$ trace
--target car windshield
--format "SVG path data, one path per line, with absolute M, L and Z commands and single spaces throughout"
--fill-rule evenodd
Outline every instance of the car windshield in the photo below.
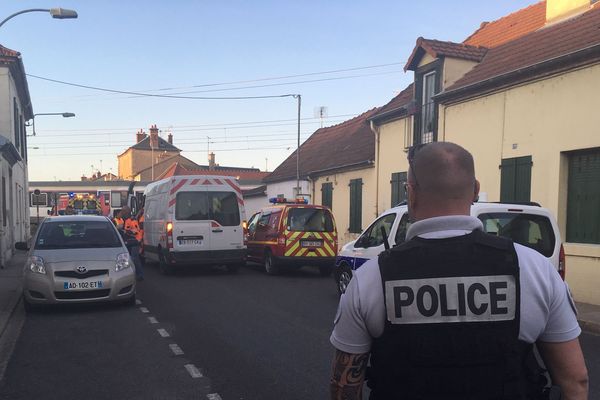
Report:
M 535 250 L 547 257 L 551 257 L 554 252 L 556 238 L 551 223 L 547 217 L 533 214 L 529 214 L 497 212 L 498 213 L 487 213 L 479 215 L 479 219 L 482 221 L 485 231 L 488 233 L 509 238 L 515 242 Z
M 64 222 L 48 222 L 43 224 L 40 232 L 36 239 L 35 248 L 39 250 L 52 249 L 95 248 L 110 248 L 119 247 L 122 245 L 118 235 L 113 226 L 107 221 L 66 221 Z
M 328 210 L 319 208 L 291 208 L 288 213 L 287 224 L 290 230 L 294 231 L 317 232 L 331 232 L 334 230 L 333 221 L 331 214 Z

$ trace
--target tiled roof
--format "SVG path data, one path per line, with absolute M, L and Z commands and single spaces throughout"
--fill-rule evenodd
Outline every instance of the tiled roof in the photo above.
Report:
M 435 58 L 448 57 L 480 62 L 486 54 L 487 49 L 483 47 L 473 46 L 466 44 L 435 40 L 418 37 L 416 43 L 416 44 L 404 68 L 405 71 L 416 69 L 418 63 L 425 52 Z
M 154 168 L 160 170 L 161 168 L 165 168 L 165 165 L 169 164 L 173 165 L 177 164 L 182 166 L 188 169 L 201 168 L 201 166 L 197 164 L 193 161 L 185 157 L 180 154 L 176 154 L 165 159 L 159 162 L 154 164 Z M 146 172 L 151 171 L 152 167 L 151 166 L 137 172 L 137 174 L 143 174 Z M 167 171 L 170 167 L 172 166 L 167 167 Z
M 156 151 L 175 151 L 180 152 L 178 151 L 182 151 L 159 136 L 158 137 L 158 147 L 153 148 Z M 142 150 L 151 150 L 150 143 L 150 134 L 142 140 L 134 145 L 130 147 L 131 149 Z
M 257 187 L 248 189 L 243 189 L 242 192 L 244 198 L 255 197 L 262 197 L 267 196 L 266 189 L 266 185 L 262 185 Z
M 491 78 L 498 79 L 505 75 L 518 73 L 522 76 L 532 69 L 534 65 L 568 56 L 572 53 L 594 46 L 600 46 L 600 7 L 596 7 L 576 17 L 551 25 L 489 50 L 482 62 L 469 71 L 453 85 L 445 90 L 440 97 L 445 98 L 450 97 L 450 92 L 489 80 Z M 600 47 L 594 53 L 596 57 L 600 57 Z
M 405 115 L 407 106 L 410 104 L 414 97 L 414 85 L 415 84 L 411 83 L 388 103 L 379 109 L 377 113 L 373 115 L 370 119 L 376 121 L 383 120 L 387 117 L 398 115 L 398 114 Z
M 379 108 L 374 108 L 354 118 L 334 126 L 318 129 L 300 146 L 300 164 L 299 168 L 301 179 L 321 171 L 338 169 L 361 165 L 368 165 L 374 161 L 375 153 L 375 146 L 374 135 L 367 120 L 377 112 Z M 296 153 L 295 151 L 267 177 L 262 181 L 267 182 L 277 182 L 296 179 Z
M 1 45 L 0 46 L 0 56 L 15 57 L 19 57 L 20 55 L 20 53 L 14 50 L 12 50 Z
M 540 28 L 544 26 L 546 21 L 546 1 L 542 1 L 505 16 L 495 21 L 482 23 L 481 27 L 467 38 L 463 43 L 470 45 L 491 48 L 516 39 Z
M 236 177 L 240 183 L 240 185 L 258 183 L 269 174 L 268 172 L 237 170 L 216 170 L 194 169 L 189 169 L 178 163 L 174 163 L 171 167 L 164 172 L 158 179 L 161 179 L 172 176 L 189 175 L 208 175 L 229 176 Z

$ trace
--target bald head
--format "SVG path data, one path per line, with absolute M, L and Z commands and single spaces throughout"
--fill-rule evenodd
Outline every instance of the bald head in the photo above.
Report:
M 409 206 L 412 210 L 413 220 L 445 215 L 469 214 L 471 204 L 478 195 L 479 186 L 475 177 L 473 157 L 467 150 L 457 144 L 446 142 L 434 142 L 423 147 L 414 154 L 410 167 L 409 180 Z

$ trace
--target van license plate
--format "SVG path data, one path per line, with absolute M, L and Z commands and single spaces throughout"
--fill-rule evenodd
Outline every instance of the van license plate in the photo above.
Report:
M 192 240 L 189 239 L 185 240 L 179 240 L 178 243 L 180 245 L 196 245 L 198 246 L 202 244 L 202 240 L 196 239 Z
M 80 282 L 64 282 L 63 285 L 64 290 L 89 290 L 103 288 L 103 282 L 101 281 L 84 281 Z
M 302 241 L 301 243 L 302 247 L 321 247 L 322 245 L 322 241 Z

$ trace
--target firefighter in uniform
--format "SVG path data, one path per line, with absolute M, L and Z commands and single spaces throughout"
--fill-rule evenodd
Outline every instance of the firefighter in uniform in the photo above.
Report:
M 587 372 L 578 339 L 580 332 L 573 303 L 566 286 L 548 260 L 536 251 L 513 243 L 509 240 L 483 233 L 481 221 L 470 216 L 470 204 L 478 197 L 479 185 L 475 178 L 472 155 L 460 146 L 450 143 L 436 142 L 409 152 L 408 205 L 411 222 L 406 242 L 381 254 L 378 260 L 370 260 L 357 270 L 340 302 L 330 340 L 336 349 L 330 385 L 332 399 L 362 399 L 362 387 L 366 375 L 373 400 L 408 399 L 540 399 L 549 393 L 543 373 L 534 356 L 533 349 L 536 344 L 553 381 L 552 392 L 561 389 L 565 399 L 587 400 Z
M 144 280 L 143 268 L 140 256 L 140 248 L 141 232 L 136 218 L 131 215 L 131 210 L 128 206 L 124 206 L 121 211 L 120 215 L 123 220 L 123 229 L 125 241 L 129 243 L 128 247 L 130 255 L 135 267 L 136 276 L 137 280 Z

